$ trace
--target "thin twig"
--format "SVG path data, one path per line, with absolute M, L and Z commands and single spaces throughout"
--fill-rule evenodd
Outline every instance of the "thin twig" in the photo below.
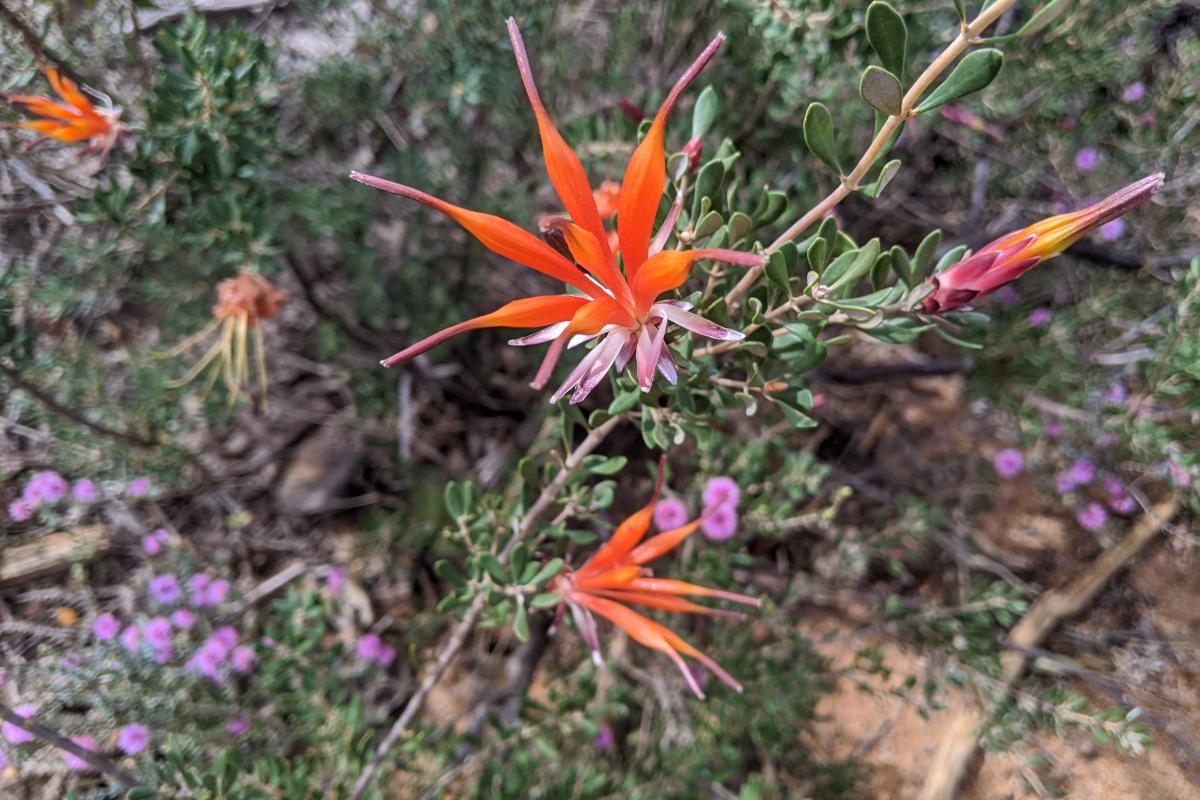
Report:
M 373 781 L 384 760 L 399 740 L 431 692 L 464 645 L 467 637 L 478 621 L 484 609 L 486 595 L 481 593 L 476 595 L 463 618 L 453 630 L 431 667 L 391 728 L 377 747 L 374 755 L 359 777 L 350 798 L 359 800 Z M 545 487 L 514 531 L 498 557 L 501 564 L 505 563 L 515 546 L 531 532 L 538 519 L 550 508 L 570 477 L 588 455 L 625 419 L 627 415 L 617 415 L 596 427 L 566 459 L 556 477 Z
M 142 786 L 135 776 L 120 767 L 102 755 L 82 747 L 69 739 L 46 727 L 17 714 L 12 708 L 0 703 L 0 718 L 7 722 L 60 749 L 70 753 L 89 764 L 99 771 L 111 777 L 128 789 Z
M 824 217 L 846 197 L 859 188 L 862 181 L 893 135 L 910 116 L 928 88 L 976 39 L 988 27 L 1015 4 L 1016 0 L 997 0 L 961 30 L 959 34 L 943 52 L 937 56 L 915 81 L 903 98 L 899 115 L 888 117 L 852 171 L 841 179 L 837 187 L 793 224 L 765 250 L 771 254 L 799 235 L 811 225 Z M 766 267 L 752 266 L 725 298 L 727 307 L 732 308 L 753 286 Z
M 114 429 L 88 419 L 78 412 L 65 406 L 36 386 L 21 376 L 19 372 L 0 360 L 0 372 L 17 387 L 29 393 L 32 397 L 52 411 L 94 432 L 112 439 L 141 448 L 156 448 L 160 443 L 135 434 Z
M 1082 611 L 1112 577 L 1151 542 L 1180 509 L 1181 498 L 1174 496 L 1147 512 L 1123 540 L 1099 556 L 1084 572 L 1064 586 L 1047 591 L 1037 599 L 1006 638 L 1013 648 L 1001 656 L 1002 675 L 997 696 L 987 707 L 978 705 L 963 710 L 943 726 L 943 735 L 918 800 L 953 800 L 977 752 L 978 740 L 992 707 L 1007 696 L 1027 665 L 1029 649 L 1037 647 L 1061 621 Z

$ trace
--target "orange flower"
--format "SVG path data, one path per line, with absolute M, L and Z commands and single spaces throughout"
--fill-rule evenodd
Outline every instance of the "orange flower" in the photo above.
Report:
M 715 662 L 668 628 L 629 608 L 629 604 L 671 612 L 701 614 L 741 619 L 742 614 L 702 606 L 683 598 L 688 596 L 724 599 L 758 607 L 760 599 L 674 580 L 656 578 L 646 564 L 673 550 L 702 524 L 702 518 L 642 541 L 648 530 L 661 487 L 663 474 L 661 464 L 653 496 L 646 506 L 626 519 L 589 560 L 576 570 L 566 569 L 555 581 L 552 588 L 570 609 L 577 628 L 591 650 L 596 664 L 602 663 L 594 614 L 606 618 L 640 644 L 666 654 L 678 667 L 695 694 L 703 700 L 704 695 L 696 679 L 684 660 L 684 656 L 698 660 L 728 685 L 741 693 L 742 686 Z
M 921 301 L 924 313 L 942 313 L 956 309 L 986 295 L 1017 278 L 1040 263 L 1060 253 L 1092 230 L 1131 211 L 1146 202 L 1163 183 L 1162 173 L 1146 177 L 1127 186 L 1098 202 L 1081 210 L 1048 218 L 997 239 L 946 270 L 927 279 L 935 290 Z
M 447 215 L 496 253 L 569 285 L 579 293 L 541 296 L 518 299 L 490 313 L 459 323 L 422 340 L 381 362 L 388 367 L 408 361 L 461 332 L 488 327 L 541 327 L 541 331 L 509 342 L 517 346 L 550 342 L 549 350 L 531 386 L 543 388 L 564 348 L 595 338 L 601 339 L 552 396 L 551 403 L 570 392 L 572 404 L 583 400 L 614 366 L 619 371 L 635 359 L 639 386 L 648 392 L 657 371 L 673 384 L 677 378 L 675 365 L 664 341 L 669 321 L 708 338 L 737 341 L 744 336 L 689 312 L 687 304 L 658 297 L 683 285 L 695 261 L 706 259 L 747 266 L 766 262 L 761 254 L 718 249 L 662 251 L 674 217 L 655 238 L 653 229 L 666 182 L 664 141 L 666 121 L 679 96 L 715 54 L 725 37 L 719 34 L 684 73 L 667 96 L 641 144 L 634 151 L 619 187 L 607 183 L 594 193 L 579 158 L 557 131 L 540 99 L 522 38 L 511 17 L 507 24 L 522 80 L 537 121 L 547 172 L 568 217 L 543 220 L 544 241 L 504 219 L 458 207 L 413 188 L 368 175 L 351 173 L 353 180 L 423 203 Z M 612 213 L 614 192 L 618 249 L 612 246 L 602 220 Z
M 36 131 L 42 135 L 31 146 L 50 138 L 66 143 L 87 142 L 88 146 L 82 153 L 99 153 L 106 156 L 123 132 L 128 130 L 120 121 L 121 109 L 112 106 L 111 102 L 104 108 L 96 109 L 78 86 L 55 68 L 47 65 L 42 67 L 43 72 L 61 101 L 39 96 L 0 93 L 0 98 L 42 118 L 14 123 L 5 123 L 1 127 L 17 127 Z
M 213 309 L 213 319 L 205 328 L 189 337 L 163 355 L 173 357 L 181 354 L 211 336 L 220 328 L 220 333 L 205 353 L 184 377 L 168 384 L 169 388 L 179 388 L 194 380 L 211 365 L 212 369 L 204 391 L 206 395 L 219 376 L 223 376 L 231 404 L 246 391 L 244 387 L 249 377 L 248 338 L 252 330 L 256 369 L 262 406 L 266 406 L 267 386 L 266 360 L 261 321 L 275 317 L 284 298 L 267 279 L 258 273 L 244 271 L 235 277 L 223 281 L 217 285 L 217 302 Z

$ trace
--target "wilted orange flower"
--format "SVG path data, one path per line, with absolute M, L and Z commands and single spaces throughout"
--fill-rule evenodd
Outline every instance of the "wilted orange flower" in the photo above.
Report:
M 353 180 L 421 202 L 449 216 L 494 252 L 574 287 L 580 293 L 540 296 L 518 299 L 490 313 L 457 324 L 428 337 L 381 362 L 387 367 L 406 362 L 461 332 L 488 327 L 542 327 L 541 331 L 509 342 L 516 347 L 549 342 L 551 346 L 531 386 L 544 387 L 565 346 L 603 337 L 550 398 L 553 403 L 570 392 L 572 404 L 583 400 L 615 365 L 618 371 L 636 359 L 638 383 L 645 392 L 650 390 L 656 371 L 673 384 L 678 376 L 664 339 L 669 321 L 708 338 L 739 341 L 742 335 L 689 312 L 687 303 L 657 298 L 683 285 L 694 261 L 708 259 L 741 265 L 764 264 L 763 255 L 722 249 L 662 251 L 669 227 L 653 236 L 657 212 L 666 182 L 664 140 L 667 117 L 683 91 L 716 53 L 725 37 L 719 34 L 681 76 L 664 101 L 646 135 L 629 160 L 622 182 L 594 193 L 579 158 L 556 130 L 538 94 L 522 38 L 511 17 L 508 26 L 522 80 L 537 122 L 549 178 L 570 219 L 554 218 L 542 221 L 547 242 L 501 218 L 458 207 L 413 188 L 368 175 L 351 173 Z M 619 248 L 612 247 L 603 223 L 614 193 Z
M 673 550 L 701 525 L 703 517 L 642 541 L 648 530 L 661 488 L 663 474 L 661 465 L 653 496 L 646 506 L 626 519 L 590 559 L 576 570 L 568 568 L 554 580 L 552 588 L 570 609 L 577 628 L 591 650 L 597 666 L 601 663 L 600 645 L 594 614 L 606 618 L 643 646 L 665 653 L 679 668 L 694 693 L 703 700 L 704 695 L 696 679 L 684 660 L 684 656 L 698 660 L 728 685 L 741 693 L 742 686 L 715 662 L 668 628 L 629 608 L 625 603 L 671 612 L 692 613 L 743 619 L 740 613 L 706 607 L 687 600 L 686 596 L 718 598 L 755 606 L 761 605 L 756 598 L 669 579 L 656 578 L 646 564 Z
M 922 310 L 927 313 L 942 313 L 962 307 L 1014 280 L 1038 264 L 1060 253 L 1092 230 L 1131 211 L 1146 202 L 1162 184 L 1164 176 L 1160 173 L 1142 179 L 1081 210 L 1048 218 L 997 239 L 948 269 L 927 279 L 935 290 L 922 301 Z
M 263 275 L 245 270 L 235 277 L 220 282 L 217 287 L 217 302 L 213 309 L 213 319 L 204 329 L 189 337 L 163 355 L 173 357 L 181 354 L 221 330 L 206 352 L 184 377 L 167 385 L 174 389 L 192 382 L 207 368 L 212 367 L 204 392 L 210 391 L 218 376 L 222 376 L 232 403 L 244 393 L 250 370 L 247 341 L 252 335 L 256 371 L 261 402 L 265 408 L 267 393 L 267 373 L 261 322 L 276 316 L 283 299 L 282 295 Z
M 88 146 L 82 153 L 99 153 L 106 156 L 123 132 L 128 130 L 120 121 L 121 109 L 111 105 L 110 100 L 105 107 L 97 109 L 73 81 L 61 74 L 56 68 L 47 65 L 42 67 L 43 72 L 61 101 L 40 96 L 0 93 L 0 97 L 24 110 L 42 118 L 14 123 L 5 123 L 1 127 L 17 127 L 36 131 L 42 135 L 31 146 L 50 138 L 66 143 L 88 142 Z

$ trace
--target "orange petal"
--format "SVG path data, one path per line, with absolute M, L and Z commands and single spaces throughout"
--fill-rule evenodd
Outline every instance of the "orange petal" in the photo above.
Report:
M 712 659 L 686 642 L 671 630 L 663 627 L 663 635 L 669 645 L 681 653 L 697 659 L 702 663 L 721 680 L 740 694 L 743 690 L 742 685 Z
M 71 120 L 78 119 L 80 115 L 78 111 L 73 108 L 66 106 L 44 97 L 27 95 L 8 94 L 0 93 L 0 97 L 15 105 L 19 105 L 27 112 L 41 116 L 63 120 Z
M 528 55 L 515 20 L 509 17 L 507 25 L 520 74 L 539 129 L 547 171 L 558 196 L 570 216 L 603 245 L 605 262 L 612 262 L 612 254 L 608 252 L 603 225 L 586 173 L 577 155 L 558 132 L 543 104 L 533 78 Z M 617 284 L 608 284 L 608 278 L 601 278 L 615 294 L 624 281 L 615 273 L 615 263 L 613 271 Z
M 590 296 L 597 296 L 598 290 L 574 265 L 539 238 L 508 221 L 496 216 L 462 208 L 407 186 L 353 171 L 350 178 L 371 187 L 418 201 L 447 215 L 473 235 L 487 248 L 500 255 L 578 288 Z
M 76 84 L 53 67 L 45 66 L 43 71 L 57 94 L 65 101 L 85 116 L 98 117 L 90 101 L 78 88 Z
M 618 602 L 631 603 L 674 613 L 690 613 L 714 616 L 720 616 L 735 619 L 743 619 L 744 615 L 737 612 L 709 608 L 675 596 L 663 596 L 648 592 L 626 591 L 602 589 L 595 589 L 588 592 Z
M 381 362 L 383 366 L 390 367 L 406 362 L 451 338 L 469 330 L 494 327 L 540 327 L 571 319 L 578 309 L 588 303 L 587 298 L 568 295 L 553 295 L 524 298 L 513 301 L 490 313 L 454 325 L 425 338 Z
M 617 270 L 606 240 L 599 240 L 591 233 L 582 227 L 562 218 L 550 217 L 542 221 L 542 231 L 552 229 L 561 233 L 573 258 L 603 284 L 611 289 L 620 301 L 632 308 L 632 294 L 626 282 Z
M 674 549 L 697 529 L 701 523 L 702 519 L 698 519 L 681 527 L 665 532 L 653 537 L 636 547 L 628 554 L 627 562 L 637 565 L 642 565 L 658 558 Z
M 633 279 L 646 259 L 657 213 L 666 180 L 664 142 L 667 117 L 683 91 L 715 55 L 724 40 L 724 34 L 719 34 L 706 48 L 678 80 L 661 106 L 646 136 L 630 158 L 622 182 L 618 203 L 617 227 L 620 240 L 620 249 L 625 262 L 627 274 Z
M 733 593 L 676 580 L 648 577 L 638 577 L 629 582 L 629 587 L 634 590 L 663 593 L 717 598 L 756 606 L 762 605 L 760 599 L 741 594 Z
M 577 577 L 594 576 L 609 566 L 621 561 L 642 538 L 648 530 L 651 521 L 653 510 L 661 490 L 664 474 L 661 461 L 652 497 L 646 506 L 623 521 L 611 537 L 576 573 Z
M 662 251 L 647 259 L 632 282 L 634 294 L 637 299 L 639 310 L 644 313 L 659 295 L 679 287 L 685 282 L 694 262 L 698 260 L 713 260 L 743 266 L 757 266 L 766 262 L 762 254 L 724 249 L 698 249 L 684 251 L 672 250 Z
M 622 588 L 628 586 L 633 579 L 640 577 L 647 571 L 635 564 L 615 567 L 583 577 L 577 575 L 572 585 L 577 589 L 584 590 Z
M 620 306 L 617 302 L 605 295 L 601 295 L 580 308 L 575 314 L 568 329 L 571 334 L 591 335 L 598 332 L 606 326 L 611 324 L 623 327 L 632 327 L 637 323 L 629 312 Z

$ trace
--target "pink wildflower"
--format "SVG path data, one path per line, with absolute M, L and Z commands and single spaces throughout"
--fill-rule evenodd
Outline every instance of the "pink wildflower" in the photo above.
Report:
M 1077 168 L 1082 171 L 1090 171 L 1099 163 L 1099 155 L 1096 149 L 1091 147 L 1086 147 L 1079 150 L 1075 157 L 1075 164 Z
M 105 613 L 100 615 L 93 621 L 92 632 L 95 638 L 100 641 L 110 641 L 116 637 L 120 630 L 120 623 L 116 616 L 111 613 Z
M 682 501 L 671 498 L 659 500 L 655 506 L 653 514 L 654 523 L 658 530 L 663 531 L 671 530 L 682 526 L 687 523 L 689 516 L 686 506 Z
M 62 755 L 65 762 L 69 769 L 79 771 L 92 769 L 91 765 L 83 759 L 70 752 L 63 751 Z M 71 737 L 70 741 L 87 751 L 95 752 L 97 749 L 97 745 L 93 737 L 89 735 Z
M 32 518 L 35 510 L 35 504 L 26 499 L 22 498 L 11 502 L 8 506 L 8 512 L 11 518 L 17 522 L 25 522 Z
M 1097 531 L 1104 525 L 1108 518 L 1108 514 L 1103 507 L 1098 503 L 1092 502 L 1078 512 L 1076 519 L 1081 526 L 1087 530 L 1092 531 Z
M 722 505 L 727 505 L 736 508 L 740 500 L 740 489 L 737 483 L 732 478 L 725 476 L 717 476 L 708 481 L 702 494 L 704 506 L 707 510 Z
M 16 745 L 31 741 L 35 738 L 33 734 L 18 726 L 8 721 L 3 721 L 0 725 L 0 735 L 11 744 Z M 37 711 L 37 706 L 29 704 L 13 707 L 14 713 L 23 719 L 29 720 Z
M 72 490 L 72 496 L 78 502 L 85 503 L 89 503 L 96 499 L 98 493 L 95 484 L 92 480 L 84 478 L 76 481 L 73 485 Z
M 150 735 L 149 729 L 145 726 L 137 723 L 132 723 L 122 728 L 118 735 L 118 747 L 127 755 L 134 756 L 145 750 L 149 743 Z
M 131 481 L 127 487 L 127 493 L 134 498 L 142 498 L 148 496 L 152 488 L 150 478 L 146 476 L 142 476 Z
M 701 529 L 705 536 L 714 541 L 721 541 L 729 539 L 736 533 L 738 522 L 738 515 L 734 505 L 729 503 L 725 503 L 716 507 L 707 512 L 701 523 Z
M 1001 478 L 1010 479 L 1016 476 L 1022 471 L 1024 464 L 1023 455 L 1017 450 L 1009 448 L 999 452 L 993 460 L 993 465 L 997 473 Z
M 180 599 L 182 592 L 177 580 L 173 575 L 164 574 L 155 577 L 150 581 L 149 592 L 152 599 L 158 604 L 170 604 L 176 602 Z

